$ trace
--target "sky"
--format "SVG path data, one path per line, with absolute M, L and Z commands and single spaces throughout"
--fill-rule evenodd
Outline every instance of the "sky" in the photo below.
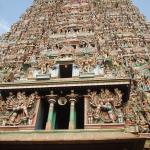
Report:
M 32 1 L 34 0 L 0 0 L 0 35 L 5 32 L 9 31 L 11 25 L 19 20 L 19 18 L 25 11 L 28 7 L 32 5 Z M 145 15 L 147 20 L 150 21 L 150 0 L 133 0 L 134 4 L 139 7 L 141 12 Z

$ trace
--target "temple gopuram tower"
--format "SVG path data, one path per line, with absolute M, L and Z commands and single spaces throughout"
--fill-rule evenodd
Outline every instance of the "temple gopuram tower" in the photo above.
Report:
M 150 23 L 146 22 L 145 18 L 133 4 L 131 0 L 34 0 L 32 6 L 21 16 L 19 21 L 12 26 L 10 31 L 0 37 L 0 145 L 1 149 L 15 150 L 22 149 L 35 149 L 39 150 L 46 149 L 53 149 L 57 150 L 63 148 L 67 150 L 72 149 L 107 150 L 111 149 L 118 150 L 142 150 L 145 144 L 145 150 L 150 148 L 150 49 Z

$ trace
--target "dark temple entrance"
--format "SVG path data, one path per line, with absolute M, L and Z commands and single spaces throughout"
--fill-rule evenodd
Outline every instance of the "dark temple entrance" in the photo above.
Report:
M 70 107 L 68 102 L 66 105 L 61 106 L 57 104 L 56 109 L 56 116 L 55 129 L 68 129 L 69 123 L 69 121 Z
M 60 65 L 60 78 L 71 78 L 72 76 L 72 64 L 68 64 L 64 65 Z

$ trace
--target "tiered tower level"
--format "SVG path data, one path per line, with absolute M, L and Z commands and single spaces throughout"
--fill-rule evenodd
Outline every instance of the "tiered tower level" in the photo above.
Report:
M 56 115 L 62 115 L 57 112 L 60 108 L 54 105 L 63 106 L 70 102 L 70 115 L 75 111 L 74 107 L 77 102 L 80 104 L 80 97 L 84 95 L 84 105 L 83 109 L 84 117 L 82 124 L 76 124 L 81 128 L 106 128 L 117 129 L 123 128 L 129 132 L 150 133 L 150 37 L 150 23 L 146 22 L 145 17 L 140 13 L 138 8 L 134 6 L 131 0 L 34 0 L 33 5 L 21 16 L 19 21 L 12 26 L 10 32 L 1 36 L 0 43 L 0 86 L 1 90 L 0 111 L 0 125 L 2 129 L 20 126 L 24 128 L 36 124 L 36 118 L 38 118 L 38 105 L 40 100 L 45 101 L 48 99 L 50 105 L 48 118 L 45 127 L 39 125 L 39 128 L 53 129 L 59 127 L 54 124 L 54 119 L 51 118 L 56 109 Z M 73 129 L 77 127 L 74 124 L 75 118 L 71 117 L 67 127 L 65 123 L 60 128 L 68 128 Z M 58 125 L 60 120 L 56 118 Z
M 0 62 L 1 70 L 1 82 L 12 82 L 26 80 L 33 76 L 34 79 L 38 73 L 34 70 L 37 70 L 43 74 L 47 72 L 53 76 L 57 77 L 57 74 L 54 74 L 50 71 L 55 64 L 56 66 L 56 60 L 62 58 L 63 60 L 69 58 L 75 60 L 75 69 L 79 68 L 79 72 L 92 72 L 97 76 L 110 79 L 114 78 L 128 78 L 135 79 L 138 83 L 138 89 L 149 91 L 148 83 L 149 73 L 149 51 L 150 47 L 149 34 L 150 25 L 145 20 L 144 16 L 140 14 L 139 10 L 134 6 L 130 0 L 99 0 L 95 1 L 79 0 L 57 1 L 43 0 L 41 1 L 37 0 L 21 17 L 19 21 L 11 27 L 11 31 L 3 35 L 0 42 L 1 56 Z M 77 76 L 78 72 L 75 71 L 73 76 Z M 25 64 L 31 66 L 24 69 Z M 41 68 L 41 70 L 37 69 Z

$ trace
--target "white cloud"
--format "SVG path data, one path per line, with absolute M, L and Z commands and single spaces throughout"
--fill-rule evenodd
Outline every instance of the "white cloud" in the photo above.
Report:
M 4 33 L 9 31 L 10 28 L 8 24 L 5 20 L 1 19 L 0 20 L 0 35 Z

